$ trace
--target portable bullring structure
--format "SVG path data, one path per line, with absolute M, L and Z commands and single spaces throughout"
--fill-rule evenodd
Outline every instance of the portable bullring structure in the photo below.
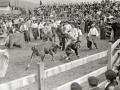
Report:
M 88 77 L 91 76 L 97 76 L 104 73 L 108 69 L 112 69 L 112 68 L 115 63 L 119 63 L 120 57 L 119 55 L 120 51 L 120 50 L 116 50 L 116 48 L 119 44 L 120 43 L 120 39 L 118 39 L 114 44 L 110 43 L 109 42 L 108 49 L 109 50 L 101 52 L 84 58 L 73 61 L 65 64 L 61 65 L 45 70 L 44 69 L 44 64 L 45 63 L 41 62 L 37 64 L 38 68 L 38 73 L 36 74 L 34 74 L 21 78 L 8 82 L 9 83 L 0 84 L 0 90 L 14 90 L 27 85 L 31 84 L 35 82 L 38 82 L 38 90 L 45 90 L 44 79 L 66 71 L 74 68 L 96 60 L 104 57 L 108 57 L 108 65 L 90 73 L 86 75 L 84 75 L 84 76 L 72 81 L 65 84 L 56 88 L 51 89 L 54 90 L 70 90 L 70 86 L 73 82 L 77 82 L 77 83 L 81 84 L 87 81 Z M 106 82 L 106 81 L 103 82 L 99 84 L 100 85 L 98 86 L 103 88 L 103 87 Z

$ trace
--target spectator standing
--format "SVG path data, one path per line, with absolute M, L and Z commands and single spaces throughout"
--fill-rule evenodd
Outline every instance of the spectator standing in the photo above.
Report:
M 21 27 L 20 25 L 20 32 L 24 32 L 25 41 L 29 42 L 30 44 L 30 37 L 28 27 L 23 20 Z
M 52 40 L 52 32 L 51 28 L 50 23 L 48 20 L 45 24 L 44 28 L 43 32 L 44 30 L 44 37 L 42 37 L 46 40 L 48 40 L 48 38 L 51 42 Z
M 58 35 L 59 41 L 60 42 L 59 45 L 62 46 L 62 50 L 65 50 L 65 40 L 64 27 L 62 21 L 59 26 L 58 24 L 58 26 L 56 30 L 56 34 Z
M 83 34 L 85 33 L 85 22 L 83 18 L 81 21 L 81 22 L 80 26 Z
M 78 37 L 77 39 L 79 42 L 80 40 L 81 42 L 80 37 L 83 35 L 81 30 L 79 26 L 77 26 Z
M 6 23 L 7 31 L 9 32 L 12 28 L 12 24 L 13 24 L 11 20 L 12 19 L 8 19 L 8 21 Z
M 38 28 L 38 24 L 35 19 L 34 21 L 33 19 L 33 22 L 31 26 L 33 34 L 34 39 L 37 40 L 38 35 L 39 37 Z
M 92 26 L 92 27 L 89 32 L 88 35 L 92 41 L 94 45 L 96 48 L 97 50 L 98 48 L 96 43 L 96 39 L 98 36 L 99 35 L 97 29 L 95 28 L 95 24 L 90 25 Z
M 105 73 L 106 78 L 108 82 L 107 82 L 105 86 L 105 90 L 112 90 L 110 89 L 114 88 L 114 86 L 118 85 L 118 82 L 116 80 L 117 75 L 114 71 L 110 70 L 107 70 Z
M 101 19 L 100 24 L 100 38 L 101 40 L 105 40 L 106 34 L 105 24 L 103 19 Z
M 31 25 L 32 23 L 30 19 L 28 18 L 25 24 L 26 24 L 28 28 L 29 36 L 30 41 L 31 41 L 30 37 L 31 29 Z
M 45 22 L 42 20 L 41 19 L 41 23 L 40 21 L 38 28 L 41 41 L 43 38 L 43 30 Z

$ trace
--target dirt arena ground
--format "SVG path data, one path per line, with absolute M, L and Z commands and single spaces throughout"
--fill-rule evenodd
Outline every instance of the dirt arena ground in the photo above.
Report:
M 27 66 L 29 62 L 32 51 L 31 52 L 31 47 L 37 44 L 39 44 L 43 42 L 39 40 L 36 41 L 32 40 L 32 41 L 29 45 L 28 43 L 22 48 L 13 47 L 15 48 L 13 49 L 8 49 L 9 54 L 10 56 L 10 60 L 8 69 L 5 77 L 4 78 L 0 78 L 0 84 L 8 82 L 31 74 L 37 73 L 37 65 L 36 65 L 39 59 L 39 58 L 36 57 L 31 65 L 30 69 L 27 72 L 25 69 Z M 51 90 L 51 89 L 59 86 L 69 82 L 80 77 L 85 75 L 106 65 L 107 61 L 107 58 L 104 58 L 97 60 L 73 69 L 59 74 L 49 78 L 45 79 L 45 90 Z M 81 49 L 79 51 L 80 58 L 82 58 L 99 52 L 107 50 L 108 46 L 108 40 L 97 40 L 98 48 L 99 49 L 95 49 L 94 45 L 92 50 L 89 50 L 86 46 L 86 38 L 85 40 L 86 35 L 85 35 L 81 37 L 81 41 L 82 41 L 81 45 Z M 51 61 L 51 56 L 47 54 L 44 60 L 45 66 L 47 69 L 52 67 L 66 63 L 68 63 L 67 62 L 63 60 L 63 61 L 60 60 L 60 56 L 65 54 L 61 51 L 56 54 L 55 55 L 55 62 Z M 32 84 L 22 88 L 16 90 L 37 90 L 37 83 L 34 83 Z M 86 88 L 86 84 L 82 84 L 83 90 L 87 89 Z M 101 82 L 104 78 L 104 75 L 99 77 Z M 75 60 L 78 58 L 74 57 L 73 56 L 73 60 Z M 1 47 L 4 48 L 6 47 Z

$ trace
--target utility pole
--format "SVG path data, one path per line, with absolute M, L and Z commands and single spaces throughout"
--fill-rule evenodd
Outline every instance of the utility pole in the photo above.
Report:
M 18 15 L 19 13 L 19 0 L 17 0 L 18 10 Z
M 14 0 L 15 6 L 15 10 L 16 8 L 16 0 Z

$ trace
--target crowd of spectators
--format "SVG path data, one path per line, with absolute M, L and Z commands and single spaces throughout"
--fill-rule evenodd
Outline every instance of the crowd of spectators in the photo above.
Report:
M 89 90 L 120 90 L 120 72 L 116 73 L 112 70 L 108 70 L 105 72 L 105 76 L 107 81 L 105 85 L 103 87 L 105 88 L 101 88 L 98 86 L 99 82 L 99 78 L 94 76 L 90 76 L 88 79 Z M 70 87 L 71 87 L 71 90 L 84 90 L 82 88 L 78 83 L 74 82 L 75 83 L 72 83 Z

